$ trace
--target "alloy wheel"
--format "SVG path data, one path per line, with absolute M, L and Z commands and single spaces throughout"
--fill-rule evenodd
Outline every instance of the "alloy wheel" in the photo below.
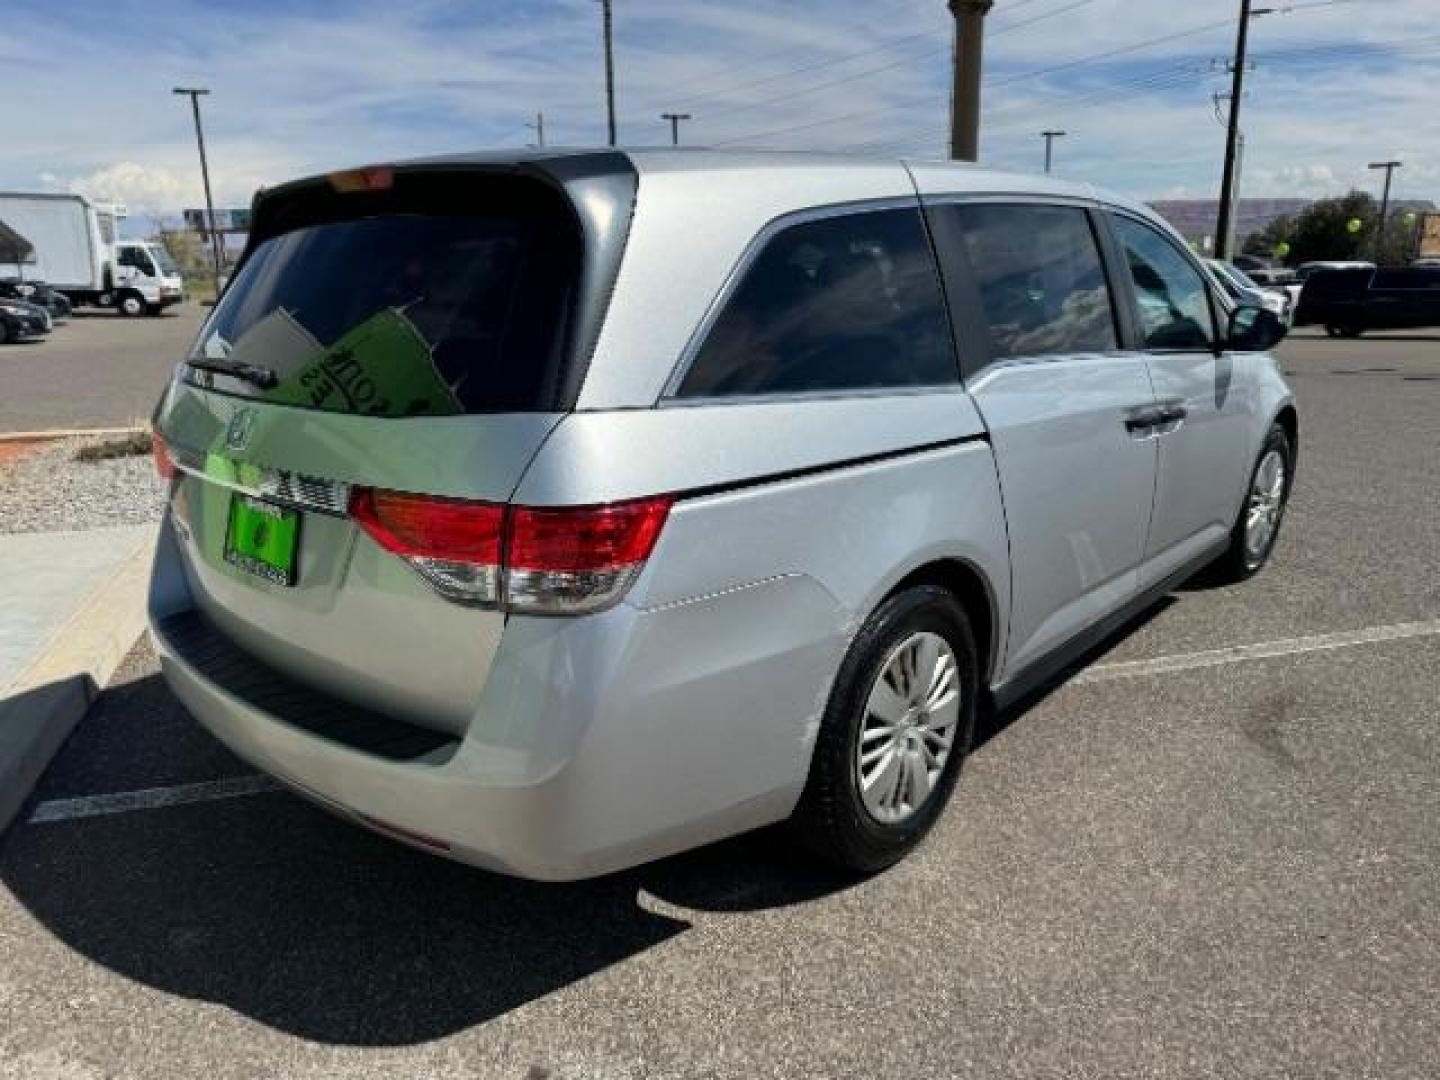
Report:
M 1286 481 L 1285 459 L 1279 450 L 1271 449 L 1265 454 L 1256 470 L 1247 504 L 1245 532 L 1245 551 L 1249 565 L 1257 565 L 1267 554 L 1276 532 L 1283 507 Z
M 956 656 L 946 639 L 936 633 L 925 631 L 912 634 L 892 650 L 882 665 L 867 698 L 856 750 L 856 775 L 865 809 L 878 823 L 897 826 L 911 817 L 925 805 L 938 783 L 954 745 L 961 709 L 961 684 Z

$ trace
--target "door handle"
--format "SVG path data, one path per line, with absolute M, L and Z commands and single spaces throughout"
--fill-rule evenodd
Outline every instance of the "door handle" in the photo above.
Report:
M 1188 417 L 1188 411 L 1184 405 L 1177 403 L 1162 405 L 1159 411 L 1159 424 L 1164 425 L 1180 423 Z
M 1135 436 L 1143 436 L 1162 422 L 1163 410 L 1153 404 L 1130 409 L 1124 414 L 1123 423 L 1128 433 Z

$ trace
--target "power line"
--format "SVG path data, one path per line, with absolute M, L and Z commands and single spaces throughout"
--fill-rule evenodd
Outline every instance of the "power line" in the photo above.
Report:
M 709 115 L 706 119 L 713 119 L 759 108 L 765 108 L 819 91 L 862 79 L 944 53 L 949 49 L 948 44 L 944 46 L 911 56 L 907 56 L 881 66 L 854 73 L 771 98 L 764 102 L 734 106 Z
M 1059 71 L 1071 69 L 1210 31 L 1231 24 L 1228 20 L 1209 23 L 1062 63 L 1021 73 L 987 82 L 987 86 L 992 87 L 1007 85 Z M 730 145 L 752 139 L 767 138 L 891 111 L 901 106 L 887 106 L 859 111 L 828 118 L 714 142 L 716 146 Z
M 796 54 L 797 50 L 794 45 L 786 48 L 762 54 L 746 62 L 728 67 L 694 79 L 684 81 L 667 88 L 667 93 L 690 86 L 715 82 L 717 78 L 761 67 L 777 58 Z M 928 30 L 891 40 L 888 44 L 847 55 L 851 58 L 885 50 L 905 41 L 932 36 L 939 31 Z M 873 32 L 874 19 L 866 19 L 836 28 L 839 32 Z M 682 98 L 687 103 L 716 96 L 717 92 L 708 89 L 695 96 Z M 735 89 L 754 84 L 746 83 L 728 88 Z M 717 93 L 725 93 L 728 89 L 722 84 Z M 797 73 L 792 71 L 786 75 Z M 756 82 L 767 81 L 762 79 Z
M 1075 106 L 1094 103 L 1143 91 L 1159 91 L 1185 84 L 1210 75 L 1210 69 L 1192 63 L 1134 77 L 1079 97 L 1066 96 L 1062 108 L 1068 110 Z M 1043 101 L 989 111 L 985 117 L 987 130 L 1007 130 L 1022 127 L 1032 127 L 1040 110 L 1049 108 Z M 933 133 L 936 129 L 932 123 L 903 129 L 882 140 L 849 145 L 852 150 L 875 150 L 904 144 L 908 136 Z M 1025 116 L 1024 120 L 1004 120 L 1012 116 Z M 1062 95 L 1043 95 L 1047 99 L 1058 98 Z
M 1062 71 L 1066 71 L 1201 34 L 1232 25 L 1233 20 L 1226 19 L 1198 25 L 1125 46 L 988 81 L 987 86 L 994 87 L 1010 85 Z M 837 123 L 916 108 L 918 103 L 901 103 L 852 112 L 714 142 L 712 145 L 722 146 L 804 131 Z M 1414 39 L 1377 42 L 1366 44 L 1355 43 L 1298 50 L 1283 54 L 1255 54 L 1267 63 L 1290 62 L 1289 58 L 1340 51 L 1349 53 L 1418 45 L 1431 39 Z M 1310 0 L 1305 4 L 1292 5 L 1296 10 L 1356 2 L 1360 0 Z M 876 72 L 872 71 L 847 77 L 837 82 L 850 81 Z M 1108 88 L 1102 93 L 1109 94 L 1113 88 Z M 987 114 L 987 122 L 994 115 Z
M 1035 0 L 1013 0 L 1015 2 L 1006 4 L 1006 9 L 1012 12 L 1017 9 L 1025 6 L 1028 4 L 1035 2 Z
M 936 32 L 927 30 L 895 39 L 880 45 L 746 82 L 731 85 L 683 99 L 688 105 L 764 85 L 768 85 L 814 71 L 846 63 L 852 60 L 889 51 L 921 39 L 935 39 Z M 804 88 L 761 102 L 734 106 L 707 116 L 707 120 L 745 110 L 765 107 L 819 90 L 888 71 L 903 65 L 907 60 L 898 61 L 813 86 Z M 1059 16 L 1094 3 L 1099 0 L 1073 0 L 1069 4 L 993 30 L 988 36 L 993 37 Z M 918 60 L 941 54 L 949 47 L 948 43 L 908 58 Z
M 683 99 L 688 105 L 786 79 L 815 70 L 847 62 L 851 60 L 886 51 L 922 38 L 934 38 L 935 34 L 931 30 L 890 41 L 886 44 L 829 59 L 748 82 L 736 84 L 703 94 Z
M 1073 60 L 1012 75 L 990 82 L 991 87 L 1006 85 L 1091 64 L 1103 60 L 1125 55 L 1158 45 L 1167 43 L 1232 25 L 1232 20 L 1226 19 L 1197 26 L 1130 45 L 1117 48 Z
M 1097 2 L 1097 0 L 1074 0 L 1069 4 L 1020 21 L 1007 23 L 989 32 L 986 37 L 992 38 L 1056 17 Z

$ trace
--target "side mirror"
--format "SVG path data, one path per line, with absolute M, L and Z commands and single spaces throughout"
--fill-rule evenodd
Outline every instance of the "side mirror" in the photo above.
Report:
M 1272 348 L 1287 336 L 1288 329 L 1279 317 L 1267 309 L 1254 306 L 1240 306 L 1233 311 L 1229 320 L 1226 345 L 1229 350 L 1240 352 L 1262 352 Z

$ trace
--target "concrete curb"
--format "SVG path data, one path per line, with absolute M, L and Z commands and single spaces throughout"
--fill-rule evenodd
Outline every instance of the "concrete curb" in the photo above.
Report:
M 0 433 L 0 442 L 46 441 L 76 437 L 117 437 L 146 432 L 150 429 L 145 426 L 131 426 L 111 428 L 55 429 L 24 432 L 10 432 Z
M 152 527 L 144 531 L 120 566 L 88 596 L 37 657 L 9 687 L 0 691 L 0 785 L 0 833 L 6 829 L 56 753 L 143 632 L 148 572 L 158 530 Z

